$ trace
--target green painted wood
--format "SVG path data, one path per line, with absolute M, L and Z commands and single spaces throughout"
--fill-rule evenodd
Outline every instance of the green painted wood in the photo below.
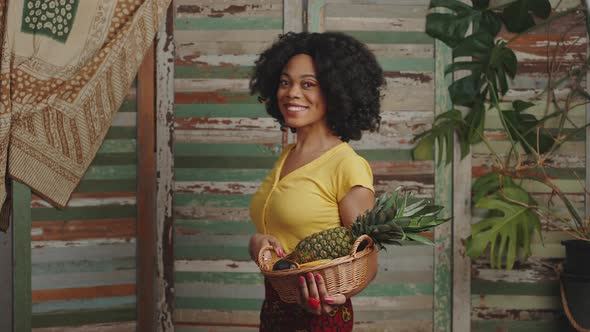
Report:
M 118 180 L 135 180 L 136 176 L 136 165 L 93 165 L 88 168 L 81 181 Z
M 231 300 L 220 298 L 200 298 L 198 297 L 190 298 L 179 296 L 176 299 L 176 307 L 180 309 L 193 309 L 200 310 L 207 309 L 212 310 L 235 311 L 259 311 L 262 304 L 263 299 L 246 299 L 232 298 Z
M 356 152 L 363 157 L 369 161 L 408 161 L 413 160 L 413 158 L 411 150 L 357 150 Z
M 23 332 L 31 331 L 32 301 L 31 266 L 31 221 L 32 219 L 30 206 L 31 198 L 31 190 L 25 185 L 14 180 L 12 190 L 13 200 L 12 204 L 13 210 L 12 222 L 13 232 L 13 272 L 13 288 L 14 300 L 13 309 L 13 325 L 14 331 Z
M 438 227 L 435 232 L 434 283 L 434 307 L 433 330 L 437 332 L 452 332 L 452 238 L 450 225 L 446 224 Z M 449 78 L 445 77 L 444 70 L 447 64 L 451 62 L 451 56 L 450 49 L 437 39 L 435 43 L 435 59 L 436 63 L 435 72 L 435 116 L 447 111 L 451 105 L 447 90 L 449 83 Z M 452 162 L 447 165 L 445 160 L 435 160 L 435 200 L 436 204 L 444 206 L 444 217 L 452 216 L 453 197 Z M 437 145 L 437 149 L 441 148 Z
M 124 180 L 82 180 L 76 188 L 75 192 L 81 193 L 98 192 L 135 192 L 137 188 L 137 184 L 135 178 L 134 179 L 128 180 L 122 179 Z
M 268 169 L 228 169 L 206 168 L 178 168 L 175 173 L 175 178 L 177 182 L 188 181 L 230 181 L 232 182 L 237 181 L 241 182 L 248 181 L 263 181 L 268 172 Z
M 273 157 L 276 159 L 280 153 L 281 149 L 281 144 L 268 145 L 258 144 L 220 143 L 215 144 L 211 143 L 175 143 L 174 147 L 176 156 L 193 156 L 206 157 L 210 156 L 255 157 Z
M 176 65 L 174 74 L 176 79 L 203 78 L 209 78 L 207 79 L 217 78 L 248 79 L 252 73 L 253 67 L 251 66 L 205 66 L 183 65 Z
M 174 197 L 174 205 L 179 207 L 188 206 L 199 206 L 222 207 L 248 207 L 253 195 L 234 195 L 212 194 L 192 194 L 176 193 Z
M 282 29 L 283 25 L 283 21 L 282 17 L 264 17 L 259 17 L 188 17 L 176 18 L 174 23 L 176 30 L 254 30 L 277 29 Z
M 112 206 L 100 206 L 78 207 L 69 207 L 65 209 L 47 208 L 38 208 L 32 209 L 31 214 L 32 219 L 36 221 L 70 220 L 100 219 L 115 218 L 129 218 L 136 217 L 137 212 L 135 205 L 118 206 L 114 205 Z
M 93 165 L 128 165 L 137 163 L 137 153 L 110 153 L 108 154 L 97 154 L 93 161 Z
M 424 32 L 402 32 L 394 31 L 396 32 L 384 31 L 341 31 L 352 36 L 367 44 L 433 44 L 433 39 Z
M 33 315 L 54 312 L 83 311 L 122 308 L 134 307 L 136 304 L 135 296 L 120 296 L 114 297 L 104 296 L 104 297 L 89 299 L 72 299 L 56 301 L 50 301 L 38 303 L 33 303 Z
M 132 127 L 122 127 L 112 126 L 108 131 L 105 137 L 105 139 L 132 139 L 136 137 L 136 129 Z
M 175 79 L 213 79 L 217 78 L 226 79 L 248 79 L 252 72 L 253 66 L 205 66 L 183 65 L 177 65 L 175 72 Z M 430 72 L 434 71 L 434 62 L 432 58 L 388 58 L 378 57 L 378 61 L 382 67 L 384 71 L 389 72 L 405 71 L 414 72 Z
M 40 276 L 56 274 L 78 273 L 101 272 L 107 272 L 127 270 L 135 270 L 135 258 L 108 258 L 101 260 L 90 260 L 68 261 L 46 263 L 42 262 L 37 262 L 31 265 L 31 270 L 32 276 Z
M 304 29 L 309 32 L 323 32 L 324 21 L 324 17 L 323 17 L 326 4 L 326 0 L 308 0 L 307 5 L 307 26 L 304 26 Z
M 254 285 L 262 285 L 264 282 L 264 278 L 262 274 L 258 272 L 254 273 L 236 272 L 238 273 L 224 272 L 202 272 L 198 273 L 192 272 L 180 272 L 176 271 L 174 275 L 176 284 L 201 282 L 202 283 L 212 283 Z
M 246 92 L 210 91 L 212 92 L 176 92 L 175 97 L 177 104 L 255 104 L 260 105 L 257 96 L 252 96 Z
M 41 314 L 37 314 L 32 317 L 31 325 L 35 328 L 52 327 L 75 326 L 110 323 L 130 321 L 134 321 L 136 317 L 135 310 L 135 306 L 127 308 L 121 308 L 105 310 L 82 311 L 80 312 L 61 312 Z
M 36 275 L 33 276 L 33 291 L 40 290 L 50 289 L 57 290 L 67 288 L 84 288 L 100 286 L 111 286 L 135 283 L 136 272 L 133 268 L 132 270 L 126 270 L 103 272 L 78 272 L 51 274 L 42 276 Z M 97 296 L 88 300 L 93 301 L 104 296 L 96 295 Z M 76 247 L 66 248 L 71 251 L 77 251 Z
M 473 279 L 471 290 L 472 294 L 501 295 L 523 295 L 546 296 L 560 296 L 559 285 L 556 281 L 544 281 L 532 283 L 520 282 L 490 281 L 488 281 Z
M 119 112 L 136 112 L 137 110 L 137 105 L 135 99 L 126 99 L 128 100 L 124 100 L 121 106 L 118 111 Z
M 385 72 L 396 72 L 400 71 L 409 72 L 434 72 L 434 60 L 431 58 L 377 58 L 380 64 Z
M 174 224 L 177 229 L 181 229 L 182 232 L 195 232 L 211 234 L 213 235 L 218 234 L 252 234 L 256 232 L 256 230 L 252 222 L 249 220 L 237 222 L 233 221 L 226 221 L 228 222 L 221 221 L 199 220 L 187 220 L 177 219 Z
M 104 140 L 101 146 L 97 152 L 97 154 L 101 154 L 124 153 L 135 153 L 137 145 L 135 139 L 108 139 Z
M 174 108 L 174 114 L 176 118 L 191 117 L 201 118 L 212 117 L 237 117 L 252 118 L 269 117 L 263 105 L 258 103 L 254 104 L 176 104 Z
M 180 246 L 175 243 L 174 251 L 176 259 L 227 259 L 239 261 L 250 261 L 251 259 L 249 255 L 247 245 L 237 246 L 215 246 L 209 245 L 196 247 L 192 246 Z
M 196 165 L 204 168 L 235 169 L 239 168 L 248 169 L 272 168 L 276 160 L 276 157 L 240 157 L 238 158 L 229 156 L 225 157 L 184 157 L 175 155 L 174 162 L 176 168 L 194 168 Z
M 519 321 L 515 320 L 511 321 L 487 320 L 486 321 L 474 320 L 472 323 L 472 332 L 496 332 L 500 331 L 511 332 L 554 332 L 558 331 L 563 332 L 576 332 L 572 328 L 568 326 L 566 321 L 552 321 L 548 320 L 542 321 Z

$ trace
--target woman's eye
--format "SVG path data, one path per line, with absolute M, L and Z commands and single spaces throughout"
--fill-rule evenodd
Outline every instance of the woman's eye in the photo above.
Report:
M 314 83 L 310 82 L 304 82 L 303 81 L 302 86 L 307 89 L 308 88 L 314 87 L 315 85 Z
M 289 85 L 288 81 L 284 80 L 280 80 L 279 82 L 279 86 L 284 87 Z

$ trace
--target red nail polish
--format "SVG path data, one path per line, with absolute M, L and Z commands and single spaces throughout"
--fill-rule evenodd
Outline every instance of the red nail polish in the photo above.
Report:
M 313 278 L 314 278 L 312 273 L 310 271 L 309 273 L 308 271 L 307 276 L 309 280 L 313 280 Z
M 300 282 L 300 283 L 305 284 L 306 282 L 304 277 L 303 276 L 299 276 Z
M 330 297 L 326 297 L 325 299 L 324 297 L 324 302 L 330 304 L 332 304 L 334 301 L 334 299 Z
M 315 275 L 315 278 L 317 281 L 321 281 L 322 279 L 321 275 L 319 273 Z

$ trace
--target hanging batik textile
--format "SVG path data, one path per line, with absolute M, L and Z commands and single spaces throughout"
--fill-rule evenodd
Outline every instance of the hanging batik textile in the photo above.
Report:
M 170 0 L 0 0 L 0 203 L 6 200 L 6 175 L 28 185 L 39 195 L 58 206 L 65 206 L 103 141 L 115 113 L 122 103 L 135 77 L 140 64 L 163 19 Z

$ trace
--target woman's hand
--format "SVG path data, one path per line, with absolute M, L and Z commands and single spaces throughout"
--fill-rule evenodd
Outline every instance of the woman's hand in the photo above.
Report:
M 279 240 L 275 237 L 271 235 L 256 233 L 251 238 L 249 242 L 249 252 L 252 259 L 257 263 L 259 253 L 262 248 L 269 245 L 272 246 L 277 256 L 282 257 L 284 256 L 284 252 L 282 248 Z M 270 252 L 266 252 L 264 259 L 271 259 Z
M 343 305 L 346 301 L 346 297 L 342 294 L 336 294 L 332 296 L 328 295 L 324 280 L 319 273 L 314 276 L 310 271 L 304 276 L 300 276 L 300 287 L 297 289 L 298 293 L 299 304 L 308 312 L 318 315 L 325 313 L 331 313 L 333 310 L 333 306 L 338 305 Z

